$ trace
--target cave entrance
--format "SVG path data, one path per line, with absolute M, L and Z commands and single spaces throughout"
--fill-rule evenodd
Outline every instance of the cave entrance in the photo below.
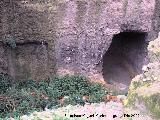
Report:
M 145 58 L 146 58 L 147 54 L 147 46 L 148 44 L 145 39 L 146 39 L 147 33 L 145 33 L 132 31 L 130 32 L 122 32 L 118 34 L 113 36 L 112 42 L 108 50 L 105 54 L 103 58 L 103 77 L 106 82 L 110 84 L 116 88 L 116 90 L 121 91 L 126 94 L 128 91 L 129 86 L 131 82 L 131 81 L 136 75 L 141 73 L 142 66 L 147 62 Z

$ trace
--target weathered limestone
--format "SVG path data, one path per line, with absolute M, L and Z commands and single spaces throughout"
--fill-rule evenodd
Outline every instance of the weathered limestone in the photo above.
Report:
M 159 61 L 160 57 L 159 53 L 160 51 L 160 41 L 159 43 L 160 35 L 158 38 L 153 41 L 149 42 L 148 48 L 149 54 L 149 61 L 150 63 L 142 67 L 143 72 L 142 73 L 142 74 L 136 76 L 132 81 L 129 89 L 127 101 L 126 99 L 125 103 L 126 107 L 129 106 L 127 107 L 137 108 L 144 113 L 151 114 L 155 119 L 159 119 L 160 117 L 160 78 L 160 65 Z
M 148 34 L 146 41 L 152 39 L 156 37 L 159 30 L 159 14 L 160 14 L 158 6 L 159 4 L 158 0 L 112 0 L 45 0 L 41 2 L 26 0 L 6 0 L 0 2 L 0 28 L 0 37 L 2 42 L 6 41 L 4 36 L 11 35 L 14 39 L 14 40 L 17 45 L 15 51 L 19 49 L 24 49 L 25 57 L 30 56 L 30 60 L 25 59 L 24 62 L 29 68 L 29 75 L 32 71 L 30 77 L 39 79 L 44 78 L 48 78 L 54 75 L 54 73 L 61 75 L 69 73 L 70 74 L 77 74 L 79 73 L 88 76 L 92 79 L 95 79 L 99 81 L 103 79 L 102 72 L 103 56 L 109 48 L 112 41 L 113 36 L 121 32 L 128 31 L 135 31 L 144 32 Z M 25 69 L 20 62 L 17 62 L 12 61 L 13 65 L 22 66 L 18 69 L 13 67 L 12 65 L 7 68 L 14 70 L 14 77 L 18 79 L 17 75 L 24 76 L 19 78 L 27 78 L 25 77 L 27 73 L 23 73 L 21 69 Z M 33 48 L 38 49 L 36 55 L 43 54 L 42 56 L 43 58 L 38 61 L 31 59 L 37 59 L 30 54 L 32 53 L 25 50 L 30 46 Z M 45 42 L 48 47 L 41 51 L 42 42 Z M 33 43 L 34 41 L 38 44 L 35 46 L 31 44 L 27 46 L 26 44 Z M 15 59 L 18 61 L 19 57 L 15 54 Z M 40 65 L 42 61 L 45 62 L 42 66 Z M 27 61 L 32 61 L 32 64 Z M 25 44 L 22 46 L 19 44 Z M 35 68 L 36 64 L 38 66 Z M 38 71 L 40 69 L 43 71 Z M 14 52 L 14 50 L 10 51 Z M 46 61 L 42 60 L 46 59 Z M 36 68 L 39 66 L 40 68 Z M 37 76 L 41 75 L 41 77 Z

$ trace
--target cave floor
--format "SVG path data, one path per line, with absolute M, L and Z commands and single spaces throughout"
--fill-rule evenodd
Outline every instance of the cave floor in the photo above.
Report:
M 132 79 L 130 74 L 131 74 L 129 70 L 127 69 L 129 68 L 126 68 L 125 64 L 128 64 L 125 59 L 126 58 L 124 58 L 120 56 L 117 59 L 117 55 L 115 56 L 112 55 L 111 57 L 107 57 L 103 60 L 106 61 L 104 64 L 103 76 L 107 82 L 108 83 L 114 86 L 116 90 L 117 89 L 121 91 L 127 92 L 128 90 L 129 84 L 130 86 L 131 79 Z M 129 67 L 131 67 L 130 65 Z
M 145 40 L 145 38 L 146 34 L 133 31 L 129 32 L 122 32 L 118 34 L 117 34 L 113 37 L 112 42 L 106 53 L 104 54 L 103 59 L 102 72 L 103 70 L 103 77 L 107 84 L 109 84 L 117 91 L 119 91 L 125 94 L 127 93 L 131 82 L 133 78 L 137 75 L 141 73 L 142 66 L 144 65 L 145 58 L 147 55 L 145 51 L 146 51 L 147 47 L 147 43 Z

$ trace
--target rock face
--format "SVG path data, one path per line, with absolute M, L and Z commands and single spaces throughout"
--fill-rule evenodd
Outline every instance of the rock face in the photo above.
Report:
M 160 80 L 160 62 L 159 64 L 160 56 L 160 40 L 159 42 L 160 36 L 155 40 L 150 42 L 148 46 L 149 54 L 149 62 L 151 62 L 147 65 L 143 66 L 143 73 L 139 75 L 136 76 L 132 81 L 129 90 L 128 98 L 126 102 L 126 106 L 130 107 L 134 107 L 139 109 L 139 110 L 148 114 L 150 114 L 157 119 L 160 119 Z
M 158 5 L 160 5 L 159 0 L 85 0 L 46 0 L 40 1 L 32 0 L 2 0 L 0 3 L 0 32 L 1 44 L 0 48 L 4 51 L 6 50 L 10 53 L 2 52 L 0 55 L 2 60 L 0 62 L 1 67 L 0 72 L 6 72 L 16 79 L 24 79 L 31 78 L 39 80 L 49 78 L 56 73 L 59 75 L 68 74 L 82 74 L 89 77 L 94 80 L 102 81 L 105 79 L 109 79 L 103 71 L 104 67 L 102 66 L 108 66 L 105 64 L 113 64 L 118 62 L 113 60 L 113 63 L 105 61 L 104 59 L 108 60 L 114 58 L 118 58 L 121 63 L 124 60 L 130 62 L 125 65 L 123 62 L 119 70 L 120 71 L 126 67 L 128 72 L 127 64 L 134 67 L 129 70 L 135 74 L 139 72 L 142 65 L 147 62 L 147 51 L 142 48 L 149 40 L 156 38 L 159 30 L 159 17 L 160 13 Z M 110 46 L 114 38 L 119 41 L 121 41 L 120 38 L 115 38 L 115 37 L 120 35 L 121 39 L 127 37 L 126 33 L 135 36 L 140 35 L 141 33 L 143 38 L 134 38 L 138 41 L 138 39 L 143 39 L 143 42 L 130 42 L 130 38 L 127 40 L 115 44 L 116 48 L 111 48 Z M 111 57 L 105 57 L 106 51 L 110 48 L 111 50 Z M 126 81 L 130 76 L 131 78 L 135 75 L 128 75 L 131 73 L 125 73 L 126 70 L 122 70 L 126 76 Z M 112 54 L 114 51 L 120 51 L 120 54 Z M 137 65 L 136 57 L 140 61 Z M 124 57 L 120 56 L 125 52 Z M 121 49 L 126 47 L 126 51 Z M 122 43 L 124 45 L 118 45 Z M 131 47 L 127 47 L 128 44 Z

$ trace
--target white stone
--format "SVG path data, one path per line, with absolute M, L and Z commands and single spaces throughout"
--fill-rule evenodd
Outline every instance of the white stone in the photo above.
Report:
M 46 106 L 45 111 L 50 111 Z
M 160 31 L 158 34 L 158 38 L 160 38 Z
M 69 96 L 64 96 L 64 99 L 69 99 Z
M 154 80 L 158 80 L 158 77 L 154 77 Z
M 30 118 L 26 115 L 23 115 L 21 118 L 21 120 L 28 120 Z
M 146 77 L 145 79 L 144 77 L 143 81 L 147 81 Z
M 148 71 L 148 67 L 146 65 L 142 67 L 142 71 L 148 72 L 146 71 Z
M 117 98 L 123 100 L 127 99 L 127 96 L 123 95 L 118 95 Z
M 70 61 L 72 59 L 69 57 L 67 57 L 67 60 Z

